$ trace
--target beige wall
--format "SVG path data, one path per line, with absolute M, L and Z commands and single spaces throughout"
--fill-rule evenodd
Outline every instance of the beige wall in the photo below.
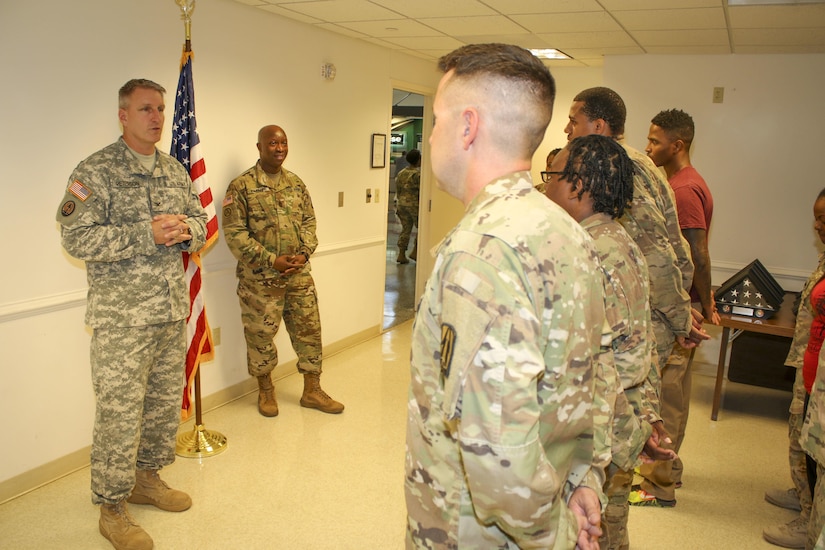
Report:
M 115 2 L 109 0 L 33 3 L 20 0 L 0 6 L 0 72 L 3 76 L 0 182 L 8 203 L 0 224 L 6 237 L 0 244 L 3 261 L 0 295 L 0 425 L 6 451 L 0 463 L 0 483 L 90 445 L 94 405 L 88 367 L 89 330 L 84 327 L 86 279 L 84 265 L 62 252 L 55 215 L 70 173 L 80 160 L 118 138 L 117 90 L 129 77 L 148 77 L 166 86 L 168 115 L 161 149 L 167 151 L 184 30 L 178 7 L 173 1 Z M 286 166 L 303 177 L 312 195 L 318 219 L 319 249 L 312 261 L 319 292 L 325 348 L 336 347 L 379 332 L 382 324 L 388 173 L 369 166 L 371 133 L 389 133 L 393 82 L 411 83 L 423 91 L 434 90 L 438 76 L 432 63 L 281 18 L 226 0 L 198 2 L 193 21 L 194 76 L 199 127 L 210 183 L 219 206 L 229 181 L 257 160 L 256 133 L 263 124 L 276 123 L 285 127 L 291 146 Z M 215 360 L 203 366 L 202 384 L 204 397 L 249 380 L 235 287 L 234 260 L 221 239 L 204 257 L 206 305 L 211 326 L 222 330 Z M 278 338 L 282 364 L 295 359 L 284 331 Z M 321 64 L 335 63 L 338 77 L 330 83 L 319 77 Z M 365 203 L 365 189 L 381 188 L 380 203 Z M 338 192 L 345 192 L 344 208 L 338 208 Z
M 171 0 L 136 2 L 93 0 L 33 2 L 13 0 L 0 5 L 0 70 L 4 84 L 0 93 L 0 183 L 6 206 L 0 219 L 0 275 L 0 427 L 5 449 L 0 465 L 0 485 L 70 455 L 90 445 L 93 408 L 88 362 L 89 330 L 83 326 L 86 282 L 83 264 L 63 254 L 54 216 L 70 173 L 78 161 L 117 138 L 116 91 L 127 79 L 140 76 L 156 80 L 174 92 L 184 31 L 177 6 Z M 219 202 L 230 179 L 256 161 L 255 136 L 260 125 L 277 122 L 288 132 L 291 148 L 286 166 L 302 176 L 311 191 L 319 221 L 320 248 L 312 262 L 320 296 L 325 347 L 335 346 L 379 331 L 382 314 L 388 172 L 369 168 L 370 133 L 388 133 L 392 87 L 432 93 L 439 77 L 432 63 L 277 17 L 227 0 L 210 0 L 198 3 L 193 22 L 194 73 L 199 127 L 213 193 Z M 554 118 L 536 158 L 536 176 L 547 152 L 566 141 L 562 131 L 571 99 L 580 89 L 603 83 L 617 88 L 629 103 L 631 141 L 643 146 L 644 118 L 687 94 L 703 99 L 708 82 L 730 82 L 710 78 L 708 67 L 741 80 L 761 60 L 782 77 L 746 82 L 760 94 L 727 93 L 724 109 L 734 118 L 770 110 L 775 124 L 769 134 L 727 118 L 725 139 L 714 141 L 704 132 L 714 126 L 716 111 L 689 103 L 683 107 L 700 115 L 695 159 L 717 195 L 717 212 L 710 246 L 715 264 L 732 269 L 758 257 L 793 281 L 806 276 L 817 256 L 810 228 L 810 196 L 823 186 L 813 165 L 823 144 L 816 131 L 822 127 L 823 107 L 813 96 L 823 88 L 823 56 L 702 56 L 682 67 L 689 84 L 660 88 L 664 97 L 651 95 L 651 88 L 677 73 L 660 65 L 661 57 L 608 58 L 604 69 L 554 69 L 559 90 Z M 203 393 L 206 398 L 248 380 L 235 288 L 234 261 L 221 240 L 204 257 L 207 310 L 212 328 L 220 327 L 222 339 L 214 361 L 203 366 Z M 442 232 L 461 211 L 455 204 L 444 209 L 431 226 Z M 742 251 L 731 242 L 747 239 L 756 213 L 759 242 Z M 318 76 L 321 63 L 337 65 L 337 79 L 327 83 Z M 282 363 L 295 359 L 284 333 L 279 336 Z M 380 204 L 363 202 L 367 188 L 382 188 Z M 752 190 L 747 209 L 737 207 L 736 190 Z M 169 119 L 161 149 L 169 150 Z M 345 192 L 345 207 L 336 206 L 339 191 Z M 690 80 L 703 81 L 695 92 L 689 89 Z

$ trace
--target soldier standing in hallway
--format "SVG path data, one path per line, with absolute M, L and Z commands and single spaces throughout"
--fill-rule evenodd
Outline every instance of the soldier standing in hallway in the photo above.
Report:
M 164 122 L 164 88 L 148 79 L 133 79 L 120 88 L 118 117 L 123 130 L 121 139 L 87 158 L 75 168 L 57 215 L 64 249 L 72 256 L 85 261 L 89 286 L 85 321 L 93 329 L 90 356 L 96 409 L 91 458 L 92 503 L 100 505 L 99 531 L 116 549 L 150 550 L 154 541 L 130 516 L 125 502 L 153 505 L 163 510 L 176 512 L 188 509 L 193 502 L 187 493 L 169 488 L 158 476 L 159 470 L 175 461 L 175 436 L 179 425 L 186 352 L 185 322 L 189 314 L 189 299 L 181 251 L 195 252 L 205 244 L 207 218 L 186 169 L 174 158 L 156 149 Z
M 417 256 L 417 235 L 408 260 L 406 253 L 412 231 L 418 225 L 420 182 L 420 174 L 421 154 L 418 150 L 414 149 L 405 155 L 409 166 L 405 167 L 396 177 L 396 188 L 397 206 L 396 213 L 402 224 L 402 229 L 398 239 L 399 254 L 396 263 L 405 264 L 409 263 L 409 259 L 416 260 Z
M 334 400 L 321 389 L 322 353 L 321 329 L 315 284 L 310 272 L 309 258 L 317 246 L 315 213 L 309 193 L 299 176 L 281 167 L 288 153 L 287 135 L 280 126 L 270 125 L 259 130 L 258 139 L 259 161 L 229 184 L 223 203 L 223 227 L 227 245 L 237 260 L 238 293 L 247 348 L 248 372 L 257 378 L 259 386 L 259 414 L 270 417 L 277 416 L 279 411 L 271 375 L 278 362 L 277 350 L 274 340 L 282 318 L 298 358 L 297 367 L 305 379 L 300 405 L 336 415 L 344 410 L 344 405 Z
M 555 93 L 554 79 L 543 63 L 521 47 L 498 44 L 466 45 L 438 60 L 443 73 L 432 108 L 436 122 L 430 137 L 432 169 L 440 188 L 464 204 L 466 213 L 440 244 L 433 270 L 419 304 L 412 336 L 410 397 L 408 403 L 406 476 L 407 548 L 425 549 L 478 548 L 598 548 L 601 487 L 607 462 L 595 434 L 602 429 L 593 416 L 610 411 L 598 408 L 597 384 L 602 338 L 610 335 L 605 323 L 603 279 L 591 238 L 569 215 L 534 189 L 530 171 L 532 158 L 550 121 Z

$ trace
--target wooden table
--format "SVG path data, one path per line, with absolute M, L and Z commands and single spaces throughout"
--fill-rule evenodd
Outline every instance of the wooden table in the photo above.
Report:
M 792 310 L 793 303 L 799 293 L 786 292 L 779 310 L 770 319 L 761 319 L 720 313 L 721 320 L 720 324 L 723 328 L 712 408 L 711 419 L 716 422 L 720 405 L 722 393 L 722 386 L 727 355 L 727 349 L 730 338 L 730 330 L 743 331 L 749 331 L 793 338 L 796 319 Z

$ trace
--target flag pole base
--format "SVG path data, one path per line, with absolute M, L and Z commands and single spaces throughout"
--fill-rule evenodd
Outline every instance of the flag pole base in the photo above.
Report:
M 228 447 L 227 438 L 221 433 L 205 429 L 203 425 L 196 425 L 193 431 L 186 433 L 182 433 L 177 436 L 176 453 L 179 456 L 189 458 L 196 458 L 213 456 L 222 452 Z

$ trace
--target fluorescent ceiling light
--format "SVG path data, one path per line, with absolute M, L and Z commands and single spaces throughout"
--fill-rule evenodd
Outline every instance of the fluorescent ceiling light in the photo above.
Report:
M 555 49 L 549 48 L 547 49 L 533 49 L 529 50 L 532 54 L 539 58 L 546 59 L 571 59 L 569 56 Z

